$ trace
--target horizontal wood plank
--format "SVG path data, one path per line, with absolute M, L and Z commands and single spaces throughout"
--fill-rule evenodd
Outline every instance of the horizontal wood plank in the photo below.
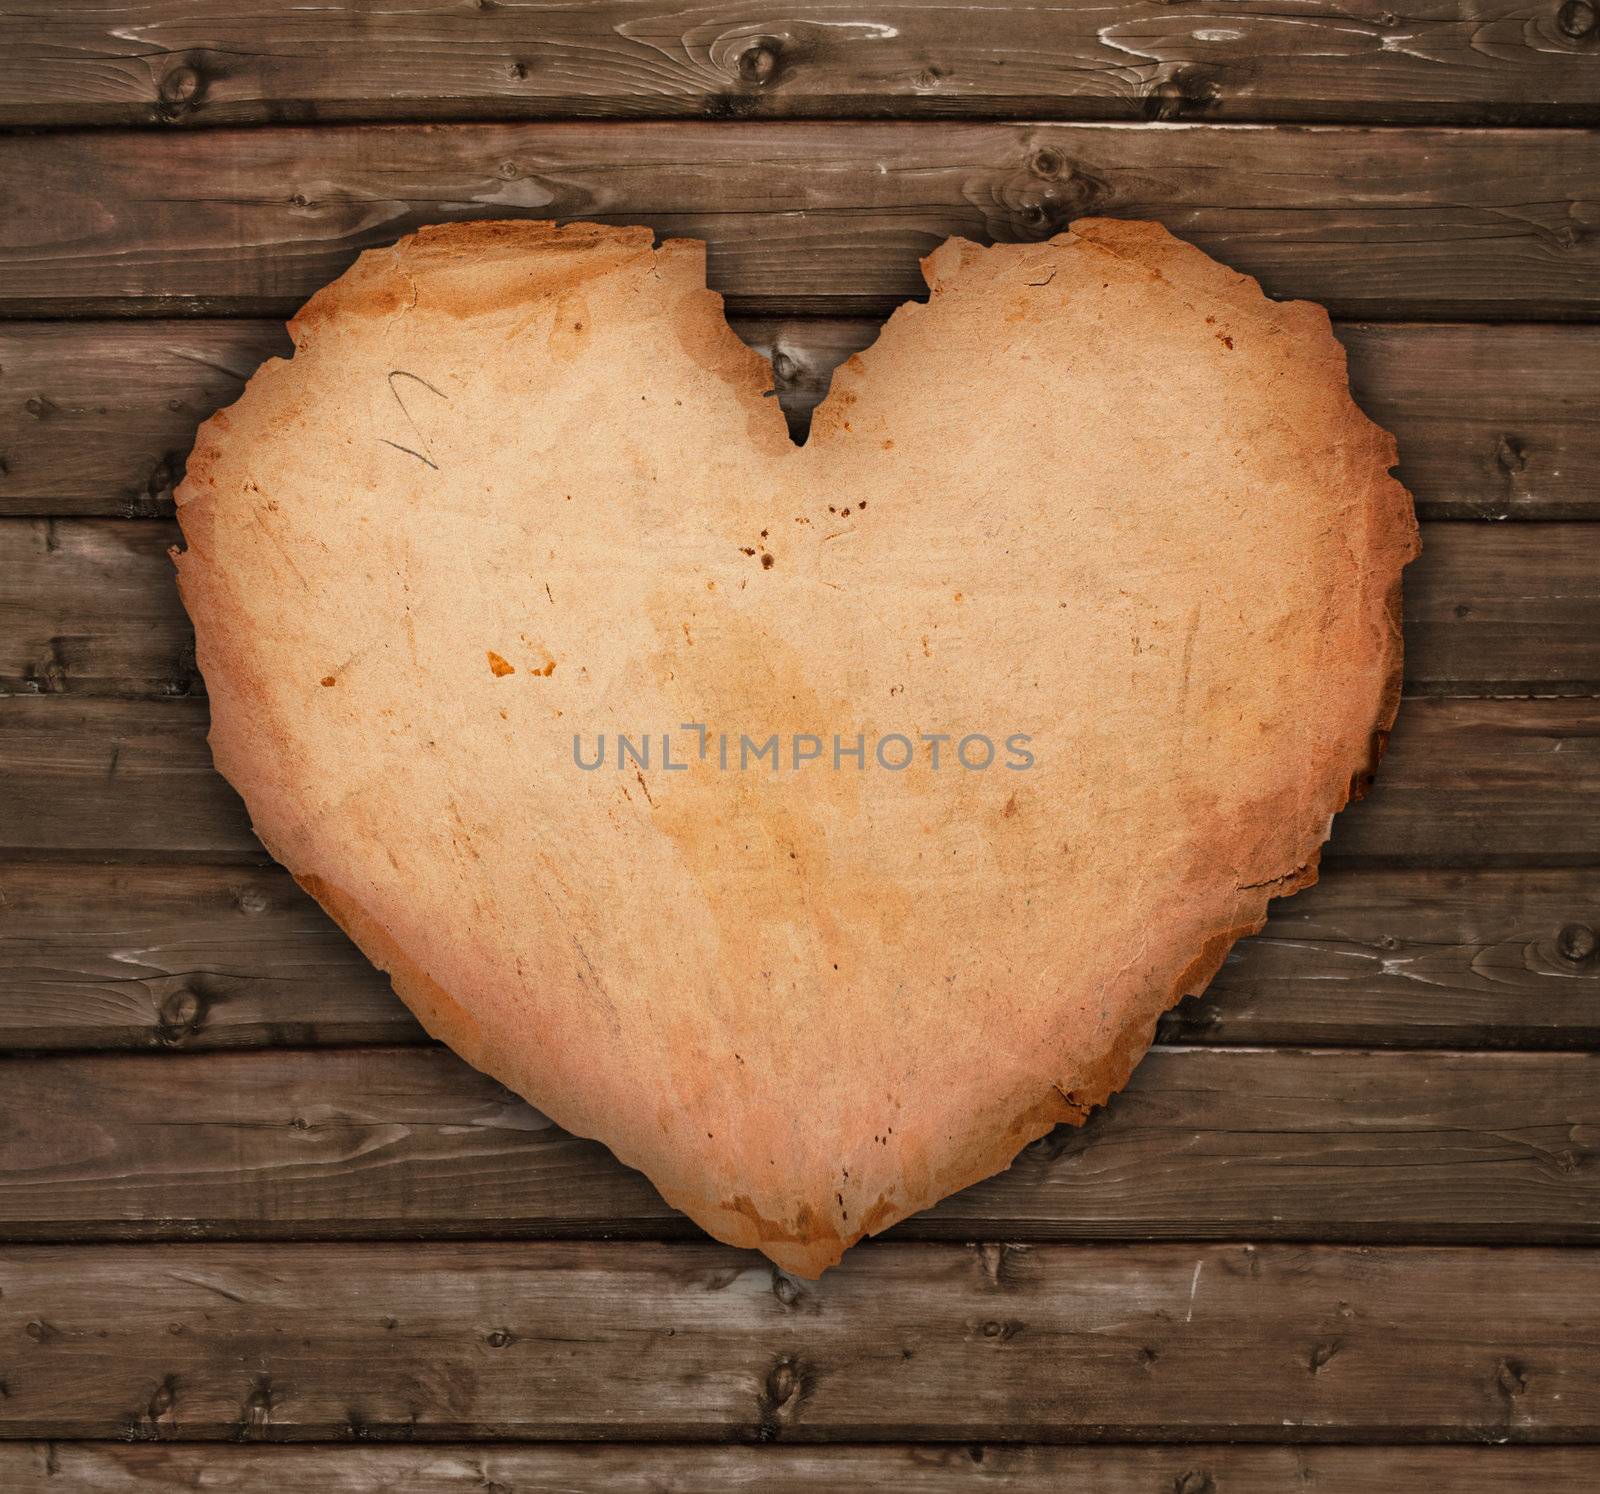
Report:
M 1323 863 L 1404 866 L 1555 866 L 1600 864 L 1600 699 L 1501 700 L 1412 697 L 1406 700 L 1372 793 L 1337 817 Z M 267 855 L 251 832 L 242 803 L 212 766 L 206 741 L 207 707 L 203 699 L 121 700 L 38 694 L 0 700 L 0 775 L 10 791 L 0 797 L 0 853 L 29 860 L 173 859 L 197 862 L 263 864 Z
M 169 549 L 182 541 L 176 524 L 165 520 L 0 520 L 0 692 L 143 698 L 202 693 L 191 623 L 178 597 Z M 1600 529 L 1585 525 L 1498 525 L 1446 522 L 1424 526 L 1422 557 L 1405 572 L 1406 688 L 1413 693 L 1443 695 L 1600 695 Z
M 380 974 L 280 868 L 115 867 L 24 865 L 0 870 L 0 1051 L 131 1049 L 185 1050 L 363 1043 L 423 1043 L 427 1039 Z M 1164 1042 L 1568 1048 L 1600 1047 L 1600 884 L 1589 869 L 1454 872 L 1334 869 L 1307 892 L 1275 902 L 1267 929 L 1236 947 L 1204 997 L 1184 1002 L 1161 1026 Z
M 1208 0 L 1173 14 L 1154 0 L 1072 1 L 1042 9 L 1009 0 L 977 0 L 954 9 L 916 0 L 889 0 L 845 11 L 738 3 L 716 7 L 616 0 L 571 7 L 381 3 L 214 0 L 130 0 L 90 7 L 67 5 L 0 17 L 0 124 L 33 126 L 69 123 L 183 125 L 324 120 L 599 117 L 924 117 L 1024 114 L 1040 117 L 1584 121 L 1600 114 L 1593 9 L 1581 1 L 1413 0 L 1403 17 L 1366 3 L 1352 8 L 1318 0 L 1290 13 L 1263 0 Z
M 696 1237 L 699 1231 L 598 1143 L 575 1138 L 441 1047 L 63 1056 L 0 1063 L 0 1238 L 23 1241 L 469 1237 Z M 1154 1048 L 1123 1091 L 1081 1129 L 1062 1127 L 1024 1150 L 1012 1168 L 895 1227 L 896 1237 L 919 1239 L 1312 1239 L 1377 1242 L 1600 1243 L 1600 1054 L 1194 1048 Z
M 878 314 L 925 291 L 916 261 L 949 235 L 1037 241 L 1084 215 L 1156 218 L 1278 295 L 1314 298 L 1346 318 L 1587 318 L 1600 312 L 1600 133 L 1572 130 L 1481 130 L 1094 124 L 555 124 L 256 129 L 166 133 L 97 131 L 16 136 L 0 158 L 0 208 L 25 228 L 0 247 L 0 312 L 11 316 L 108 314 L 286 314 L 348 265 L 358 249 L 384 243 L 424 223 L 529 216 L 647 224 L 663 234 L 707 239 L 710 281 L 736 311 Z
M 152 1494 L 159 1490 L 217 1488 L 236 1494 L 371 1494 L 377 1490 L 403 1490 L 408 1494 L 529 1494 L 536 1490 L 606 1490 L 610 1494 L 818 1494 L 947 1494 L 979 1488 L 999 1494 L 1036 1494 L 1071 1489 L 1096 1494 L 1279 1494 L 1301 1487 L 1316 1494 L 1370 1494 L 1391 1490 L 1426 1490 L 1438 1494 L 1589 1494 L 1600 1485 L 1600 1447 L 1516 1445 L 1488 1447 L 1199 1444 L 771 1444 L 767 1445 L 430 1443 L 425 1445 L 211 1444 L 134 1441 L 119 1443 L 0 1442 L 0 1485 L 17 1494 Z
M 0 513 L 37 515 L 96 514 L 131 518 L 173 514 L 172 489 L 179 482 L 198 424 L 238 397 L 247 379 L 268 356 L 288 356 L 293 346 L 280 323 L 247 320 L 0 324 Z
M 793 1281 L 754 1256 L 705 1245 L 331 1245 L 8 1250 L 0 1254 L 0 1328 L 8 1393 L 0 1402 L 0 1436 L 246 1441 L 488 1437 L 785 1441 L 901 1439 L 1343 1441 L 1585 1441 L 1600 1435 L 1600 1253 L 1215 1246 L 1057 1247 L 872 1245 L 815 1284 Z
M 1366 413 L 1397 436 L 1401 455 L 1397 474 L 1416 496 L 1420 512 L 1431 518 L 1516 518 L 1581 519 L 1600 517 L 1600 339 L 1590 327 L 1446 325 L 1431 327 L 1343 323 L 1335 329 L 1347 349 L 1352 389 Z
M 1446 695 L 1600 694 L 1600 528 L 1585 524 L 1517 525 L 1446 521 L 1424 525 L 1422 555 L 1405 571 L 1403 598 L 1407 691 Z
M 1364 408 L 1400 440 L 1400 476 L 1414 494 L 1424 518 L 1586 519 L 1600 517 L 1600 328 L 1551 324 L 1340 324 L 1335 329 L 1349 352 L 1351 385 Z M 159 320 L 0 324 L 0 515 L 170 517 L 173 494 L 198 423 L 233 400 L 262 359 L 291 351 L 286 332 L 273 321 Z M 870 320 L 734 318 L 735 331 L 774 361 L 774 386 L 799 440 L 838 363 L 873 342 L 880 324 Z
M 287 873 L 277 868 L 44 866 L 0 867 L 0 1051 L 143 1048 L 182 1049 L 359 1043 L 421 1043 L 427 1037 L 379 973 Z

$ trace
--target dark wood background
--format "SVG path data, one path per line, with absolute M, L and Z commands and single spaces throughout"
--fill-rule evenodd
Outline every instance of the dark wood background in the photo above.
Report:
M 1600 1477 L 1600 145 L 1600 11 L 1595 0 L 885 0 L 885 4 L 282 0 L 0 2 L 0 399 L 0 1440 L 0 1488 L 26 1491 L 644 1489 L 1061 1489 L 1120 1494 L 1591 1491 Z M 280 319 L 363 248 L 430 221 L 525 215 L 596 218 L 700 236 L 740 334 L 774 356 L 779 393 L 796 425 L 897 299 L 919 294 L 916 259 L 945 236 L 1039 239 L 1086 212 L 1156 218 L 1282 295 L 1318 298 L 1334 312 L 1363 405 L 1397 434 L 1427 547 L 1406 586 L 1407 702 L 1374 795 L 1339 821 L 1323 880 L 1232 956 L 1209 998 L 1176 1011 L 1129 1089 L 1087 1125 L 1030 1146 L 1012 1170 L 863 1245 L 817 1284 L 708 1242 L 598 1146 L 571 1138 L 424 1038 L 378 977 L 263 853 L 206 754 L 206 703 L 170 572 L 171 494 L 195 426 L 284 342 Z

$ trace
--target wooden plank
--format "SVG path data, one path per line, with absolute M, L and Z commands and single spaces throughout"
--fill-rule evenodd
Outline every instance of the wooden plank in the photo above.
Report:
M 699 1232 L 599 1144 L 575 1138 L 440 1047 L 217 1052 L 191 1055 L 104 1054 L 6 1060 L 0 1067 L 0 1238 L 23 1241 L 471 1237 L 564 1238 L 595 1235 L 692 1239 Z M 1082 1129 L 1063 1127 L 1023 1151 L 1011 1169 L 896 1227 L 899 1239 L 1312 1239 L 1375 1242 L 1566 1244 L 1600 1242 L 1600 1054 L 1195 1048 L 1154 1048 L 1124 1091 Z
M 101 857 L 167 857 L 264 863 L 267 855 L 251 832 L 242 803 L 214 770 L 206 742 L 207 708 L 202 699 L 155 702 L 89 700 L 52 696 L 0 700 L 0 776 L 9 791 L 0 795 L 0 852 Z
M 1374 791 L 1338 817 L 1324 863 L 1403 866 L 1560 866 L 1600 864 L 1600 701 L 1589 699 L 1495 700 L 1412 697 L 1405 703 Z M 197 862 L 261 864 L 268 858 L 250 831 L 242 804 L 213 769 L 205 739 L 208 711 L 204 699 L 120 700 L 44 695 L 0 699 L 0 776 L 9 791 L 0 797 L 0 853 L 31 860 L 172 859 Z
M 286 313 L 347 266 L 357 249 L 386 242 L 425 222 L 525 216 L 635 223 L 710 242 L 709 279 L 737 311 L 877 314 L 924 291 L 916 260 L 949 235 L 1037 241 L 1085 214 L 1157 219 L 1279 294 L 1313 298 L 1345 317 L 1582 318 L 1600 313 L 1600 134 L 1571 130 L 1477 130 L 1097 124 L 685 124 L 388 126 L 166 133 L 72 132 L 14 137 L 0 160 L 0 199 L 29 229 L 0 248 L 0 309 L 10 315 Z
M 1404 575 L 1404 633 L 1408 692 L 1442 695 L 1600 694 L 1600 529 L 1586 524 L 1518 525 L 1448 522 L 1424 525 L 1423 553 Z
M 424 1042 L 426 1037 L 380 974 L 281 868 L 0 866 L 0 1051 L 141 1048 L 159 1049 Z
M 753 1255 L 705 1245 L 327 1245 L 297 1247 L 13 1248 L 0 1253 L 0 1342 L 7 1344 L 0 1430 L 12 1437 L 182 1438 L 233 1441 L 490 1437 L 712 1440 L 960 1440 L 1503 1441 L 1526 1443 L 1592 1440 L 1600 1429 L 1600 1253 L 1137 1245 L 1132 1247 L 866 1246 L 818 1283 L 795 1282 Z
M 1323 860 L 1406 864 L 1525 865 L 1594 864 L 1600 857 L 1600 702 L 1579 700 L 1530 702 L 1412 699 L 1406 700 L 1371 797 L 1340 814 Z
M 742 3 L 715 7 L 617 0 L 566 8 L 349 3 L 319 4 L 129 0 L 114 5 L 58 6 L 0 19 L 0 123 L 12 125 L 261 123 L 291 120 L 624 117 L 1032 116 L 1036 117 L 1565 121 L 1595 120 L 1599 95 L 1592 7 L 1491 0 L 1467 8 L 1448 0 L 1415 0 L 1403 16 L 1319 0 L 1289 14 L 1260 0 L 1211 0 L 1173 15 L 1149 0 L 1073 1 L 1043 9 L 1009 0 L 980 0 L 955 8 L 897 0 L 842 12 Z
M 224 1488 L 232 1494 L 361 1494 L 402 1489 L 410 1494 L 507 1494 L 513 1490 L 601 1490 L 614 1494 L 813 1494 L 822 1489 L 834 1494 L 944 1494 L 978 1488 L 1003 1494 L 1073 1489 L 1105 1494 L 1275 1494 L 1301 1487 L 1319 1494 L 1369 1494 L 1385 1490 L 1428 1490 L 1435 1494 L 1589 1494 L 1600 1485 L 1600 1448 L 1556 1445 L 1487 1447 L 1189 1444 L 1185 1445 L 901 1444 L 722 1446 L 624 1444 L 218 1445 L 142 1441 L 123 1443 L 0 1443 L 0 1483 L 14 1494 L 148 1494 L 156 1490 Z
M 182 541 L 176 524 L 167 520 L 0 520 L 0 691 L 7 693 L 68 693 L 81 696 L 155 697 L 201 693 L 191 624 L 178 598 L 169 549 Z M 1425 526 L 1422 556 L 1405 575 L 1406 681 L 1412 693 L 1444 695 L 1600 695 L 1600 529 L 1584 525 L 1504 525 L 1440 523 Z
M 0 692 L 160 697 L 204 692 L 196 664 L 193 628 L 178 596 L 170 549 L 182 541 L 174 521 L 37 519 L 0 521 Z
M 1414 493 L 1422 513 L 1431 518 L 1517 518 L 1576 519 L 1600 517 L 1600 339 L 1583 327 L 1446 325 L 1429 328 L 1348 323 L 1336 329 L 1348 352 L 1352 387 L 1364 409 L 1399 439 L 1401 462 L 1397 473 Z
M 1349 351 L 1351 382 L 1361 404 L 1400 439 L 1400 478 L 1411 488 L 1424 518 L 1586 519 L 1600 516 L 1600 328 L 1551 324 L 1340 324 L 1335 329 Z M 150 320 L 72 323 L 0 323 L 0 515 L 171 516 L 172 494 L 198 423 L 233 398 L 264 357 L 288 353 L 289 339 L 277 323 L 259 321 Z M 879 324 L 869 320 L 735 318 L 738 334 L 773 360 L 777 395 L 799 440 L 838 363 L 875 340 Z
M 1276 900 L 1263 933 L 1236 946 L 1206 996 L 1186 1001 L 1163 1022 L 1161 1039 L 1179 1042 L 1440 1045 L 1593 1046 L 1600 1037 L 1600 882 L 1591 870 L 1456 872 L 1330 869 L 1316 886 L 1292 898 Z
M 423 1033 L 377 971 L 279 868 L 23 866 L 0 869 L 0 1051 L 127 1049 L 191 1050 L 267 1046 L 424 1042 Z M 1334 869 L 1314 889 L 1276 902 L 1265 932 L 1237 946 L 1205 997 L 1183 1003 L 1161 1026 L 1164 1042 L 1564 1048 L 1600 1048 L 1600 884 L 1588 869 L 1455 872 Z
M 103 514 L 125 517 L 171 516 L 172 490 L 181 477 L 197 425 L 237 397 L 245 381 L 267 356 L 287 355 L 293 348 L 283 327 L 275 322 L 152 321 L 148 323 L 0 324 L 0 513 Z

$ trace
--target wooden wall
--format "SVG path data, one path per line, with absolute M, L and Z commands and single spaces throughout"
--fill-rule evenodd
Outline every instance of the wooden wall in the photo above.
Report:
M 1600 7 L 1584 0 L 1084 0 L 794 5 L 488 0 L 88 0 L 0 9 L 0 414 L 0 1440 L 0 1488 L 61 1490 L 1082 1489 L 1105 1494 L 1591 1490 L 1600 1479 L 1600 290 Z M 572 1138 L 425 1039 L 382 981 L 264 854 L 207 755 L 205 694 L 170 574 L 171 498 L 194 428 L 285 342 L 280 320 L 364 248 L 429 222 L 508 216 L 592 218 L 703 237 L 735 327 L 764 352 L 798 432 L 836 365 L 921 285 L 915 261 L 947 235 L 1037 240 L 1088 214 L 1156 218 L 1283 296 L 1320 299 L 1334 312 L 1361 403 L 1397 434 L 1426 545 L 1406 584 L 1407 700 L 1374 796 L 1339 819 L 1322 885 L 1290 901 L 1227 963 L 1210 997 L 1175 1011 L 1128 1091 L 1088 1124 L 1030 1146 L 1014 1168 L 861 1247 L 817 1284 L 708 1242 L 600 1147 Z

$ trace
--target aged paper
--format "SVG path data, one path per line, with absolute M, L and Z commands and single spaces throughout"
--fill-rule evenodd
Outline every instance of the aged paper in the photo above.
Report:
M 480 224 L 433 229 L 366 256 L 294 319 L 295 357 L 266 364 L 237 403 L 205 425 L 178 499 L 187 549 L 177 560 L 213 710 L 212 748 L 269 848 L 353 936 L 432 1032 L 576 1133 L 601 1139 L 711 1233 L 811 1276 L 856 1241 L 1008 1165 L 1019 1148 L 1060 1121 L 1077 1122 L 1125 1082 L 1163 1009 L 1207 984 L 1234 940 L 1260 927 L 1268 900 L 1309 884 L 1332 817 L 1372 770 L 1399 700 L 1399 573 L 1418 548 L 1410 498 L 1389 475 L 1395 447 L 1350 401 L 1342 352 L 1320 307 L 1265 300 L 1255 284 L 1149 224 L 1089 219 L 1047 243 L 989 248 L 951 239 L 924 261 L 931 299 L 899 308 L 873 346 L 841 367 L 803 448 L 790 442 L 765 360 L 738 341 L 704 282 L 703 245 L 598 225 Z

